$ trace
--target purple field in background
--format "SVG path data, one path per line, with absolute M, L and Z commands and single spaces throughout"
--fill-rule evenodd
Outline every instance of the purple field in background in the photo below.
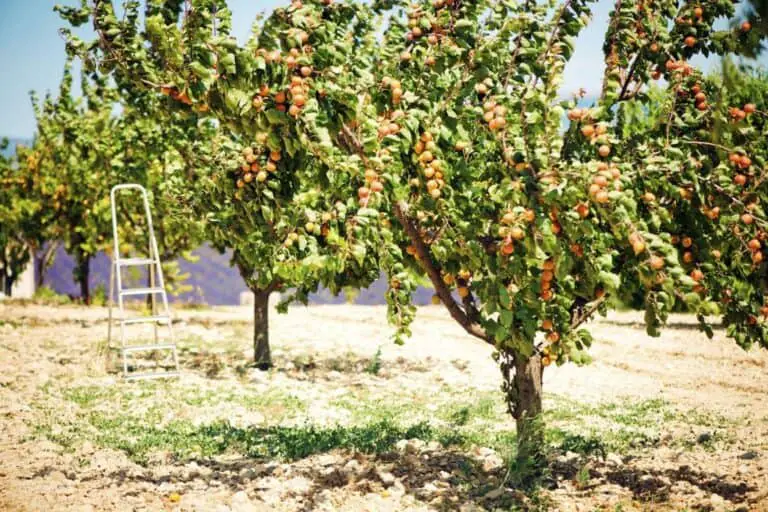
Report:
M 181 272 L 191 274 L 184 283 L 193 286 L 193 290 L 175 297 L 168 295 L 171 302 L 188 302 L 212 305 L 238 305 L 240 301 L 240 293 L 247 290 L 244 282 L 236 268 L 230 266 L 230 257 L 228 253 L 222 254 L 208 246 L 202 246 L 193 252 L 199 258 L 195 263 L 180 259 Z M 74 261 L 61 247 L 57 252 L 54 263 L 47 272 L 44 284 L 59 293 L 75 297 L 79 296 L 79 287 L 73 280 Z M 99 285 L 108 290 L 110 259 L 102 253 L 91 261 L 90 289 L 93 294 Z M 382 305 L 386 303 L 384 298 L 387 286 L 385 279 L 380 278 L 367 289 L 360 290 L 352 304 L 369 305 Z M 323 290 L 310 296 L 311 304 L 343 304 L 348 302 L 344 295 L 334 296 L 327 290 Z M 419 288 L 414 295 L 414 303 L 418 305 L 429 304 L 433 293 L 431 289 Z

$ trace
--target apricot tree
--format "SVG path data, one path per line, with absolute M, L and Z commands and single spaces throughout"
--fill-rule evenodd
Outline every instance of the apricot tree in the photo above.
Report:
M 10 296 L 14 284 L 32 257 L 32 250 L 30 242 L 31 224 L 36 211 L 40 209 L 40 205 L 34 196 L 26 194 L 28 182 L 24 175 L 24 167 L 18 162 L 25 157 L 20 155 L 17 147 L 15 156 L 6 156 L 2 153 L 8 148 L 8 140 L 3 138 L 0 142 L 0 220 L 0 273 L 0 286 L 0 293 Z
M 89 81 L 84 75 L 81 81 L 83 98 L 76 98 L 72 91 L 72 77 L 69 61 L 65 68 L 58 96 L 47 95 L 42 104 L 33 94 L 33 105 L 37 119 L 37 128 L 31 172 L 36 176 L 36 187 L 47 208 L 52 212 L 51 236 L 62 239 L 65 248 L 75 259 L 74 279 L 79 283 L 81 299 L 88 305 L 91 297 L 89 282 L 91 260 L 99 251 L 108 247 L 110 230 L 109 191 L 113 169 L 112 162 L 116 147 L 113 136 L 117 123 L 112 114 L 115 93 L 102 81 Z
M 166 109 L 200 119 L 215 119 L 221 132 L 210 148 L 211 171 L 199 176 L 202 189 L 191 194 L 190 202 L 197 204 L 206 223 L 206 236 L 216 247 L 233 249 L 233 259 L 255 296 L 255 361 L 262 368 L 271 365 L 268 337 L 268 298 L 277 288 L 294 289 L 291 297 L 302 301 L 322 284 L 337 294 L 344 285 L 365 285 L 379 276 L 374 251 L 370 246 L 377 213 L 371 210 L 364 215 L 349 215 L 357 210 L 356 186 L 351 178 L 361 166 L 339 150 L 335 142 L 345 122 L 356 117 L 356 92 L 362 80 L 355 71 L 368 72 L 368 66 L 355 66 L 355 58 L 370 55 L 375 44 L 370 8 L 350 4 L 314 3 L 306 6 L 298 2 L 257 22 L 249 42 L 241 47 L 230 34 L 231 15 L 224 1 L 148 2 L 143 16 L 139 16 L 139 3 L 126 2 L 124 15 L 119 18 L 111 1 L 82 1 L 80 8 L 60 8 L 61 15 L 75 26 L 91 20 L 100 37 L 90 44 L 69 35 L 68 49 L 84 57 L 87 67 L 109 72 L 120 88 L 139 89 L 166 96 Z
M 517 421 L 520 459 L 542 459 L 543 433 L 534 420 L 540 415 L 543 367 L 582 359 L 592 337 L 582 325 L 597 312 L 606 313 L 611 297 L 640 296 L 649 333 L 656 335 L 676 301 L 696 312 L 703 329 L 711 334 L 708 319 L 718 314 L 740 345 L 768 343 L 763 320 L 765 269 L 760 239 L 763 154 L 748 154 L 763 133 L 749 127 L 755 107 L 732 103 L 729 115 L 715 101 L 717 93 L 688 61 L 696 54 L 729 54 L 741 51 L 750 36 L 748 24 L 722 31 L 712 29 L 716 19 L 734 16 L 733 2 L 618 2 L 612 11 L 605 39 L 605 69 L 601 89 L 586 108 L 583 91 L 564 101 L 560 95 L 563 71 L 574 51 L 573 40 L 589 20 L 589 2 L 566 0 L 552 10 L 549 3 L 439 0 L 409 3 L 379 2 L 376 6 L 389 10 L 390 24 L 373 67 L 378 81 L 369 98 L 379 117 L 354 129 L 359 152 L 373 171 L 386 177 L 384 191 L 371 206 L 389 214 L 391 230 L 384 236 L 400 249 L 401 265 L 427 275 L 450 314 L 470 334 L 494 346 L 502 372 L 509 410 Z M 390 275 L 391 316 L 398 322 L 406 303 L 400 290 L 410 274 Z M 662 76 L 667 84 L 651 94 L 649 84 Z M 367 197 L 370 189 L 361 182 L 361 196 Z M 738 129 L 720 129 L 735 120 Z

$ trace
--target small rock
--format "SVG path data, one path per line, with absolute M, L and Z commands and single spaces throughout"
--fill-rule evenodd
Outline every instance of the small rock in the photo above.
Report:
M 395 443 L 395 449 L 400 452 L 405 451 L 408 444 L 408 440 L 402 439 Z
M 490 472 L 503 466 L 503 459 L 495 453 L 492 455 L 490 455 L 484 458 L 482 464 L 482 468 L 485 473 Z
M 439 491 L 438 487 L 434 484 L 430 482 L 426 483 L 422 488 L 423 491 L 428 494 L 432 494 L 437 492 Z
M 386 471 L 376 470 L 376 474 L 379 479 L 384 486 L 387 487 L 394 485 L 395 481 L 395 476 L 391 473 Z
M 352 459 L 343 466 L 342 471 L 345 475 L 356 475 L 361 472 L 361 467 L 360 463 L 356 460 Z
M 339 459 L 336 455 L 329 454 L 325 454 L 320 456 L 316 458 L 316 463 L 322 466 L 329 466 L 333 465 L 337 463 Z
M 406 453 L 413 454 L 420 452 L 425 446 L 425 442 L 419 439 L 412 439 L 407 441 L 405 448 Z
M 755 451 L 751 450 L 750 450 L 738 456 L 738 458 L 745 460 L 753 460 L 759 457 L 759 453 Z
M 443 470 L 442 469 L 439 473 L 439 476 L 441 480 L 448 480 L 451 476 L 451 474 Z
M 608 453 L 605 458 L 606 463 L 613 466 L 622 466 L 623 464 L 623 460 L 618 454 L 614 453 Z
M 565 454 L 559 455 L 556 459 L 558 463 L 565 464 L 571 464 L 576 462 L 580 460 L 580 455 L 571 451 L 567 451 Z
M 431 441 L 426 445 L 427 450 L 433 451 L 437 451 L 442 449 L 443 447 L 441 443 L 436 441 Z
M 698 436 L 697 441 L 698 444 L 702 444 L 710 442 L 712 439 L 712 434 L 709 432 L 703 432 Z
M 494 489 L 485 494 L 484 498 L 488 499 L 492 499 L 491 500 L 500 498 L 504 493 L 505 492 L 504 488 L 499 487 L 499 488 Z

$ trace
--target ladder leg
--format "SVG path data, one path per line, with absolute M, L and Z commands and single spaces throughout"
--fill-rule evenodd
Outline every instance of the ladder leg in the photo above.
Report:
M 151 306 L 151 315 L 156 317 L 157 311 L 157 307 L 155 294 L 151 292 L 150 296 Z M 154 264 L 149 266 L 150 278 L 150 288 L 155 288 L 155 273 Z M 158 327 L 156 323 L 153 325 L 154 339 L 155 344 L 159 343 L 158 342 Z M 150 258 L 155 258 L 152 255 L 151 244 L 150 247 Z
M 115 272 L 115 263 L 114 258 L 110 265 L 110 282 L 109 286 L 108 307 L 109 314 L 108 315 L 108 335 L 107 340 L 106 351 L 108 352 L 111 346 L 112 325 L 113 319 L 114 292 Z

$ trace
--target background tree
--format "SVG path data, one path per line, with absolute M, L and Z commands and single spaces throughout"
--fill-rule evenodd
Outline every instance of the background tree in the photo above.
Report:
M 91 259 L 100 251 L 110 246 L 108 236 L 110 229 L 109 188 L 113 182 L 113 161 L 117 146 L 115 141 L 116 121 L 112 114 L 115 98 L 114 92 L 103 80 L 91 82 L 84 75 L 81 80 L 82 98 L 74 98 L 72 91 L 72 76 L 68 62 L 57 98 L 48 95 L 41 104 L 33 95 L 33 104 L 37 118 L 36 148 L 40 154 L 38 162 L 42 193 L 55 212 L 53 219 L 65 248 L 75 259 L 74 277 L 80 288 L 80 297 L 88 305 L 91 299 L 89 283 Z
M 0 291 L 7 296 L 11 295 L 13 285 L 24 270 L 32 257 L 35 241 L 39 233 L 33 229 L 33 221 L 36 216 L 36 212 L 42 209 L 38 199 L 29 193 L 30 180 L 25 174 L 26 166 L 24 161 L 26 154 L 20 154 L 18 147 L 15 157 L 6 157 L 3 152 L 9 146 L 6 138 L 0 141 L 0 220 L 0 265 L 2 289 Z
M 70 50 L 85 56 L 87 67 L 108 69 L 118 85 L 124 89 L 139 88 L 165 95 L 167 109 L 192 116 L 216 118 L 222 135 L 213 147 L 214 171 L 201 179 L 202 191 L 192 196 L 206 220 L 206 235 L 218 249 L 232 248 L 234 261 L 255 296 L 255 362 L 262 367 L 271 366 L 267 317 L 269 295 L 278 288 L 292 289 L 290 299 L 303 300 L 321 285 L 338 294 L 343 285 L 365 286 L 379 275 L 373 252 L 368 247 L 366 234 L 372 219 L 353 217 L 347 213 L 358 208 L 353 175 L 361 174 L 359 162 L 350 162 L 332 141 L 341 133 L 342 121 L 354 117 L 356 75 L 355 56 L 375 44 L 369 9 L 352 4 L 302 6 L 299 2 L 256 23 L 250 41 L 241 48 L 230 34 L 230 13 L 223 2 L 206 0 L 182 4 L 148 4 L 143 17 L 138 15 L 138 4 L 128 4 L 124 15 L 119 21 L 111 1 L 83 2 L 79 8 L 60 8 L 62 15 L 76 26 L 91 17 L 100 39 L 88 44 L 70 36 Z

